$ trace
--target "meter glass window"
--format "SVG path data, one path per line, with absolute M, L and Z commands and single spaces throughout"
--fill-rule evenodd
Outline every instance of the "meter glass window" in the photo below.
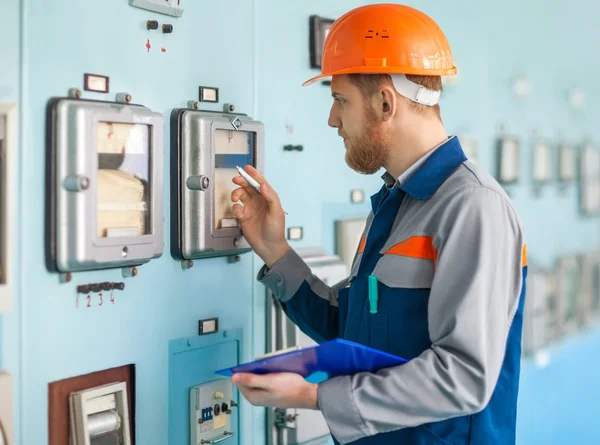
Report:
M 150 143 L 150 127 L 146 125 L 108 122 L 99 122 L 97 133 L 98 166 L 97 199 L 97 237 L 102 238 L 145 235 L 152 233 L 151 220 L 150 174 L 151 170 Z
M 237 186 L 231 181 L 234 177 L 239 175 L 235 166 L 255 165 L 255 149 L 256 133 L 250 132 L 217 129 L 215 132 L 215 185 L 214 189 L 215 193 L 214 200 L 215 204 L 214 223 L 214 228 L 217 230 L 221 229 L 236 228 L 239 226 L 237 221 L 234 217 L 232 211 L 231 193 Z

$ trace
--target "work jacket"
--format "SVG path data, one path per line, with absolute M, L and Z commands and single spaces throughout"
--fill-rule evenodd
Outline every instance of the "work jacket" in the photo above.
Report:
M 527 269 L 526 248 L 522 226 L 507 195 L 492 177 L 466 158 L 457 137 L 452 137 L 423 157 L 397 180 L 384 173 L 384 185 L 371 199 L 372 208 L 348 278 L 331 288 L 315 277 L 297 253 L 290 251 L 269 269 L 263 266 L 258 277 L 279 299 L 286 313 L 300 328 L 318 343 L 339 337 L 388 352 L 409 360 L 404 364 L 375 372 L 336 377 L 319 384 L 318 403 L 336 444 L 377 445 L 510 445 L 515 443 L 516 409 L 520 367 L 522 322 Z M 373 312 L 368 297 L 369 275 L 376 276 L 378 301 Z

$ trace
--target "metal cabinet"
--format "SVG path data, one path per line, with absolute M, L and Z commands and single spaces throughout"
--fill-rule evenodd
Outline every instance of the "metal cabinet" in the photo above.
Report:
M 271 445 L 318 445 L 326 443 L 330 437 L 329 429 L 323 416 L 319 411 L 299 409 L 267 409 L 267 443 Z M 279 303 L 267 289 L 267 353 L 297 346 L 304 347 L 314 345 L 314 341 L 300 330 L 284 313 Z M 300 255 L 311 269 L 313 273 L 328 285 L 334 285 L 348 276 L 348 267 L 336 256 L 329 256 L 321 249 L 311 249 L 297 250 Z

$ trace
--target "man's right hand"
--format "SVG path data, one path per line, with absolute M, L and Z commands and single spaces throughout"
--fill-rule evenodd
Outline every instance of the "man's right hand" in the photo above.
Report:
M 241 201 L 244 205 L 234 204 L 232 208 L 234 217 L 240 222 L 243 235 L 257 255 L 261 257 L 269 269 L 291 249 L 285 238 L 285 215 L 278 196 L 259 172 L 251 166 L 245 166 L 244 170 L 261 185 L 260 193 L 241 176 L 234 177 L 233 182 L 240 187 L 232 191 L 231 198 L 233 202 Z

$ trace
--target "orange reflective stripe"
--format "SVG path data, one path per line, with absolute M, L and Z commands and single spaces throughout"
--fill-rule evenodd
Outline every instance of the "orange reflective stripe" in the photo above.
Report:
M 527 254 L 527 248 L 526 244 L 524 244 L 522 252 L 522 259 L 523 267 L 526 267 L 528 263 Z
M 433 238 L 425 236 L 414 236 L 400 243 L 395 245 L 385 252 L 385 254 L 393 254 L 401 256 L 405 256 L 422 259 L 425 259 L 433 261 L 434 265 L 437 263 L 438 253 L 433 244 Z
M 360 242 L 357 254 L 360 254 L 364 252 L 366 244 L 366 237 L 364 236 L 362 236 Z

